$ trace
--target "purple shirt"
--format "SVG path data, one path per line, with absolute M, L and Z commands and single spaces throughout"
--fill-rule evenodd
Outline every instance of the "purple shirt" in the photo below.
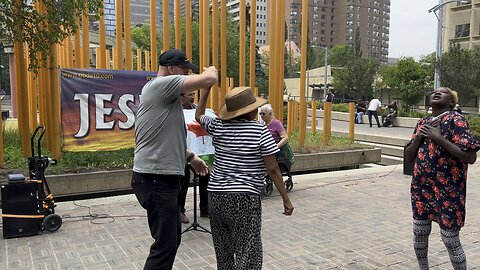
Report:
M 285 130 L 282 124 L 278 119 L 274 119 L 267 127 L 275 142 L 276 143 L 278 143 L 281 139 L 280 135 L 281 133 L 281 132 L 285 131 Z

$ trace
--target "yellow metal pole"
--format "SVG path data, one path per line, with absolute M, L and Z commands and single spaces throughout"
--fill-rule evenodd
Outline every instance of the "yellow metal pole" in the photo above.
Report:
M 88 68 L 90 67 L 89 58 L 89 34 L 88 15 L 88 11 L 84 11 L 83 15 L 82 16 L 82 44 L 82 54 L 81 52 L 82 60 L 82 68 Z
M 169 11 L 168 0 L 162 0 L 163 24 L 163 50 L 164 52 L 168 50 L 169 48 Z M 155 66 L 154 69 L 152 66 L 152 70 L 155 70 L 159 67 Z M 152 64 L 154 56 L 152 53 Z
M 51 50 L 53 57 L 51 57 L 50 70 L 51 95 L 52 98 L 51 101 L 53 105 L 52 108 L 52 118 L 50 122 L 51 123 L 52 143 L 51 152 L 52 150 L 52 157 L 57 160 L 60 159 L 61 142 L 60 129 L 61 124 L 60 117 L 60 95 L 59 82 L 57 60 L 55 56 L 58 48 L 57 44 L 51 45 Z
M 119 64 L 118 66 L 118 61 L 116 60 L 117 56 L 117 49 L 116 47 L 112 47 L 112 57 L 113 69 L 116 70 L 120 69 Z
M 73 67 L 73 56 L 72 45 L 72 41 L 71 36 L 68 36 L 66 40 L 66 67 L 71 68 Z
M 77 31 L 74 35 L 74 48 L 75 62 L 74 64 L 75 68 L 80 68 L 81 66 L 81 46 L 80 35 L 80 31 Z M 77 30 L 78 29 L 80 29 L 80 20 L 78 16 L 76 19 Z
M 323 122 L 324 120 L 323 127 L 323 141 L 324 145 L 328 145 L 329 144 L 331 129 L 331 107 L 332 103 L 330 102 L 325 102 L 324 105 L 324 117 Z
M 106 69 L 111 69 L 111 63 L 110 65 L 111 61 L 111 53 L 109 49 L 106 49 L 106 57 L 105 61 Z M 112 49 L 113 51 L 113 48 Z
M 186 49 L 185 47 L 186 54 L 189 59 L 192 59 L 192 22 L 191 11 L 192 9 L 191 4 L 191 0 L 186 0 L 185 13 L 186 11 L 185 18 L 185 34 L 186 34 L 185 39 L 185 43 Z
M 307 27 L 302 27 L 301 34 L 301 67 L 300 90 L 300 114 L 299 137 L 299 144 L 304 147 L 306 135 L 306 97 L 305 95 L 306 91 L 305 87 L 306 81 L 306 63 L 307 57 L 306 59 L 307 53 Z M 302 25 L 308 25 L 308 0 L 302 0 Z
M 349 136 L 352 143 L 354 140 L 354 119 L 355 103 L 353 102 L 349 102 Z
M 269 61 L 269 101 L 271 104 L 275 115 L 279 115 L 279 110 L 277 106 L 276 99 L 277 92 L 276 91 L 276 79 L 275 77 L 276 73 L 273 67 L 277 67 L 275 60 L 276 59 L 275 54 L 275 47 L 276 49 L 275 40 L 275 35 L 272 33 L 276 33 L 276 9 L 277 1 L 270 1 L 269 20 Z
M 256 40 L 256 1 L 250 1 L 251 6 L 250 11 L 250 53 L 249 80 L 249 84 L 252 89 L 256 88 L 255 87 L 256 74 L 255 71 L 255 64 Z
M 95 56 L 96 54 L 95 61 L 95 67 L 96 69 L 100 69 L 101 68 L 100 55 L 99 56 L 100 52 L 100 48 L 98 47 L 96 47 L 95 50 Z
M 204 52 L 203 54 L 204 48 L 204 41 L 203 43 L 204 35 L 204 26 L 203 28 L 204 18 L 203 14 L 204 2 L 206 0 L 199 0 L 199 9 L 198 24 L 199 28 L 198 32 L 199 36 L 198 38 L 199 42 L 199 66 L 201 70 L 204 66 Z M 207 101 L 207 107 L 208 105 L 208 99 Z
M 220 95 L 219 97 L 220 101 L 219 103 L 221 107 L 224 103 L 224 98 L 227 92 L 228 85 L 227 76 L 227 44 L 226 46 L 227 41 L 226 28 L 227 20 L 226 22 L 227 15 L 226 0 L 221 0 L 220 7 L 221 24 L 220 35 L 220 48 L 221 60 L 220 65 L 221 71 L 220 69 L 221 83 Z
M 123 22 L 122 13 L 122 0 L 115 0 L 115 6 L 116 28 L 116 41 L 115 48 L 114 53 L 115 51 L 114 58 L 114 69 L 118 70 L 122 69 L 123 56 L 122 49 L 123 51 L 122 44 L 122 20 Z
M 218 17 L 218 1 L 212 1 L 212 64 L 213 66 L 218 67 L 218 34 L 219 31 L 218 22 L 219 15 Z M 219 104 L 220 104 L 218 88 L 218 84 L 214 84 L 212 87 L 212 109 L 217 112 L 220 108 Z
M 240 0 L 239 7 L 240 20 L 239 23 L 240 23 L 239 42 L 239 86 L 244 86 L 245 84 L 245 79 L 246 65 L 245 61 L 246 57 L 245 58 L 246 42 L 245 38 L 246 36 L 246 0 Z
M 131 39 L 131 30 L 130 9 L 130 0 L 124 0 L 124 25 L 125 47 L 125 69 L 128 70 L 133 70 L 132 54 Z
M 99 59 L 100 64 L 98 68 L 103 69 L 107 68 L 106 59 L 106 33 L 105 16 L 103 12 L 99 19 L 99 55 L 97 55 L 97 59 L 98 57 Z M 104 11 L 103 2 L 102 0 L 102 11 Z
M 36 104 L 37 106 L 36 84 L 36 80 L 34 79 L 34 75 L 33 71 L 27 71 L 27 75 L 28 81 L 27 79 L 28 93 L 28 113 L 27 115 L 29 119 L 29 135 L 33 132 L 36 127 L 37 123 L 37 111 Z M 27 62 L 27 67 L 30 63 L 29 59 L 27 56 L 26 58 Z M 26 49 L 26 55 L 30 54 L 29 53 L 29 51 L 27 47 Z
M 294 125 L 294 129 L 298 129 L 299 127 L 299 103 L 300 102 L 296 101 L 294 103 L 294 123 L 295 123 Z
M 29 151 L 30 142 L 29 141 L 30 137 L 29 130 L 29 123 L 28 112 L 29 108 L 28 103 L 28 91 L 26 82 L 27 80 L 27 73 L 26 75 L 27 68 L 23 44 L 15 41 L 14 46 L 14 56 L 15 66 L 16 86 L 16 104 L 18 112 L 17 116 L 18 126 L 19 133 L 22 140 L 22 152 L 24 157 L 28 157 Z
M 175 16 L 175 46 L 177 49 L 181 49 L 182 48 L 181 43 L 181 15 L 180 4 L 180 0 L 175 0 L 174 10 Z
M 150 0 L 150 49 L 152 61 L 150 67 L 150 61 L 145 60 L 145 70 L 149 71 L 150 70 L 156 70 L 158 67 L 156 56 L 157 54 L 156 33 L 156 0 Z M 169 2 L 167 1 L 162 1 L 165 2 Z M 168 25 L 168 21 L 167 19 L 167 23 Z M 164 23 L 165 25 L 165 20 Z
M 152 65 L 154 64 L 150 65 L 151 64 L 150 59 L 150 54 L 149 54 L 150 52 L 149 51 L 145 51 L 145 71 L 149 71 L 151 70 L 151 66 L 154 66 Z
M 234 78 L 232 77 L 230 77 L 229 80 L 230 89 L 228 90 L 232 90 L 235 86 L 234 85 Z
M 314 134 L 316 133 L 316 123 L 317 125 L 316 116 L 316 103 L 312 98 L 311 103 L 311 133 Z
M 140 48 L 137 48 L 137 70 L 143 70 L 142 67 L 142 52 Z
M 279 110 L 279 115 L 283 115 L 283 104 L 284 82 L 284 66 L 285 36 L 285 1 L 279 1 L 280 10 L 278 15 L 279 19 L 277 29 L 279 30 L 277 31 L 280 36 L 278 47 L 278 51 L 277 55 L 279 56 L 278 65 L 279 69 L 278 72 L 278 95 L 277 99 Z M 280 117 L 281 120 L 283 124 L 283 117 Z
M 290 136 L 292 135 L 293 125 L 293 101 L 291 100 L 289 100 L 287 104 L 287 132 L 288 136 Z

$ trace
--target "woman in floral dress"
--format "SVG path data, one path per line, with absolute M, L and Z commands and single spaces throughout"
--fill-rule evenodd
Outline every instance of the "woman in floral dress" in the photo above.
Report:
M 429 269 L 428 258 L 428 241 L 432 220 L 439 224 L 442 239 L 447 249 L 454 269 L 467 269 L 466 258 L 459 237 L 459 231 L 463 227 L 465 219 L 466 187 L 467 172 L 468 164 L 473 164 L 476 160 L 476 151 L 480 149 L 480 144 L 473 136 L 466 120 L 463 116 L 453 110 L 458 100 L 457 93 L 446 87 L 442 87 L 435 90 L 430 97 L 430 103 L 432 107 L 432 116 L 424 117 L 418 122 L 412 137 L 405 150 L 405 159 L 415 162 L 411 186 L 411 197 L 413 216 L 413 231 L 414 237 L 413 242 L 420 269 Z

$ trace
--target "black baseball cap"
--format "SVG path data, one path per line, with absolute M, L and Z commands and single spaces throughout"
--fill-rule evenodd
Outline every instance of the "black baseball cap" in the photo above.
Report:
M 194 72 L 197 73 L 199 69 L 198 65 L 191 63 L 187 57 L 185 52 L 181 50 L 175 49 L 170 49 L 162 53 L 159 57 L 159 64 L 162 66 L 173 66 L 180 65 L 184 67 L 188 68 Z

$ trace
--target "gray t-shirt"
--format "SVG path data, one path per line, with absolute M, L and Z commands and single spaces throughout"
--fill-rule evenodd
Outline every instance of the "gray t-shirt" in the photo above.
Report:
M 181 88 L 186 77 L 182 75 L 169 75 L 171 76 L 157 77 L 146 83 L 142 90 L 139 107 L 136 115 L 135 128 L 135 141 L 136 145 L 135 150 L 133 171 L 140 173 L 144 173 L 174 175 L 184 175 L 184 168 L 186 164 L 185 149 L 186 151 L 186 134 L 183 111 L 180 100 Z

